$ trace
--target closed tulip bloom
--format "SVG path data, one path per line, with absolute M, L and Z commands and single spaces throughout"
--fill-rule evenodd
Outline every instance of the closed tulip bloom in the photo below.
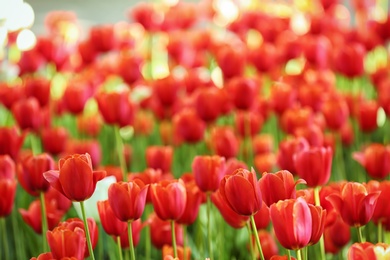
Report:
M 39 103 L 40 107 L 43 107 L 47 105 L 50 99 L 50 94 L 51 82 L 47 79 L 43 77 L 25 77 L 24 80 L 25 88 L 25 92 L 27 97 L 32 97 L 36 98 Z
M 91 156 L 87 153 L 85 154 L 76 154 L 68 156 L 59 160 L 59 171 L 53 170 L 44 173 L 45 179 L 49 182 L 51 186 L 59 191 L 69 199 L 78 202 L 83 201 L 91 197 L 94 192 L 96 187 L 96 183 L 105 177 L 106 173 L 102 171 L 93 171 L 92 166 Z M 77 185 L 73 184 L 77 183 Z
M 135 179 L 135 180 L 127 182 L 112 183 L 108 191 L 108 200 L 110 204 L 112 210 L 118 219 L 125 222 L 134 220 L 138 219 L 142 216 L 144 209 L 149 186 L 145 186 L 145 185 L 140 179 Z
M 317 243 L 320 239 L 323 234 L 326 221 L 326 215 L 327 217 L 326 211 L 320 206 L 315 206 L 312 204 L 308 204 L 309 206 L 312 218 L 312 230 L 311 237 L 308 245 L 312 245 Z
M 351 233 L 349 225 L 344 222 L 338 214 L 333 211 L 336 216 L 333 220 L 331 224 L 326 225 L 324 231 L 324 237 L 325 251 L 328 253 L 336 254 L 337 253 L 345 246 L 350 242 L 351 238 Z
M 364 242 L 362 243 L 356 243 L 352 244 L 348 251 L 347 259 L 350 260 L 368 260 L 373 259 L 377 260 L 378 259 L 375 252 L 373 243 L 368 242 Z
M 379 105 L 376 100 L 372 100 L 368 101 L 364 101 L 359 104 L 357 114 L 358 123 L 361 130 L 368 133 L 374 131 L 378 128 L 377 121 L 377 115 L 379 107 Z
M 82 229 L 85 235 L 85 228 L 84 223 L 81 219 L 77 218 L 70 218 L 65 221 L 60 223 L 58 226 L 61 226 L 70 230 L 75 231 L 78 229 Z M 93 218 L 88 218 L 87 221 L 88 227 L 89 229 L 92 246 L 93 250 L 96 246 L 98 241 L 99 231 L 97 224 Z M 86 243 L 84 252 L 84 258 L 86 258 L 89 256 L 89 252 Z
M 323 106 L 322 107 L 322 113 L 325 119 L 327 127 L 333 130 L 340 130 L 342 126 L 346 123 L 350 113 L 346 100 L 341 96 L 338 94 L 331 94 L 324 102 Z
M 17 166 L 17 176 L 20 184 L 27 192 L 33 196 L 38 196 L 40 192 L 45 192 L 49 189 L 50 185 L 48 181 L 44 178 L 43 173 L 54 169 L 55 166 L 54 161 L 50 155 L 45 153 L 38 155 L 31 155 L 26 158 L 22 159 L 21 163 Z
M 32 97 L 26 99 L 22 99 L 18 101 L 13 105 L 12 110 L 13 115 L 18 125 L 22 129 L 28 129 L 34 131 L 38 131 L 41 126 L 43 121 L 41 108 L 37 99 Z
M 86 247 L 86 238 L 83 229 L 79 228 L 72 230 L 66 228 L 62 226 L 58 226 L 52 231 L 47 231 L 47 238 L 50 249 L 54 259 L 63 259 L 70 258 L 74 257 L 75 259 L 80 260 L 84 259 L 84 254 Z
M 171 171 L 171 167 L 173 154 L 173 148 L 170 146 L 150 146 L 146 148 L 146 160 L 147 166 L 148 168 L 159 169 L 164 173 L 170 172 Z
M 309 187 L 313 187 L 325 185 L 329 180 L 331 172 L 332 160 L 332 151 L 330 147 L 310 147 L 312 148 L 305 149 L 295 154 L 294 158 L 295 166 L 296 171 L 298 176 L 306 181 L 306 183 Z
M 150 227 L 151 233 L 151 241 L 154 246 L 159 249 L 163 247 L 165 245 L 172 245 L 171 226 L 171 222 L 169 221 L 165 221 L 161 219 L 154 213 L 152 213 L 149 217 L 147 221 Z M 182 246 L 183 244 L 183 231 L 182 226 L 176 223 L 175 222 L 175 226 L 174 231 L 175 229 L 176 242 L 178 246 Z
M 76 79 L 78 80 L 73 80 L 69 82 L 65 90 L 63 95 L 63 99 L 66 109 L 66 110 L 75 115 L 77 115 L 81 114 L 84 110 L 85 105 L 88 100 L 92 95 L 91 87 L 87 80 L 83 79 Z
M 212 129 L 210 140 L 211 146 L 214 152 L 218 155 L 226 158 L 227 159 L 234 157 L 238 154 L 239 150 L 239 141 L 232 128 L 227 126 L 223 126 L 221 127 L 216 127 Z
M 327 197 L 327 200 L 331 202 L 335 209 L 341 216 L 344 221 L 350 226 L 359 227 L 366 225 L 371 219 L 373 215 L 374 211 L 380 192 L 368 192 L 366 188 L 363 184 L 355 182 L 348 182 L 342 185 L 340 194 L 332 194 Z
M 98 201 L 97 204 L 99 214 L 100 218 L 100 221 L 105 232 L 109 235 L 115 236 L 115 237 L 119 236 L 126 230 L 127 226 L 126 222 L 124 222 L 118 219 L 112 210 L 108 200 L 104 200 L 106 201 Z
M 211 195 L 211 199 L 213 203 L 218 209 L 220 213 L 226 222 L 228 224 L 232 227 L 236 229 L 239 229 L 244 227 L 249 220 L 249 217 L 247 216 L 240 215 L 233 210 L 227 202 L 222 196 L 219 190 L 218 190 Z
M 232 101 L 236 109 L 243 110 L 249 110 L 255 102 L 260 89 L 260 85 L 258 81 L 254 78 L 236 77 L 231 79 L 227 82 L 226 87 L 231 95 Z
M 0 155 L 0 180 L 13 179 L 14 179 L 15 175 L 15 164 L 11 157 L 8 155 Z
M 46 152 L 55 155 L 57 155 L 65 151 L 67 139 L 69 135 L 67 129 L 64 127 L 58 127 L 56 128 L 46 128 L 42 129 L 41 136 L 43 147 L 45 151 Z
M 262 229 L 266 229 L 270 222 L 269 208 L 263 201 L 262 208 L 254 215 L 254 219 L 256 226 L 256 227 L 258 230 Z
M 193 224 L 198 216 L 199 209 L 202 202 L 202 193 L 196 184 L 194 180 L 189 182 L 185 182 L 186 192 L 186 197 L 187 197 L 185 209 L 182 215 L 177 221 L 177 223 L 182 224 L 189 225 Z
M 387 177 L 390 173 L 390 147 L 379 143 L 372 143 L 367 146 L 363 151 L 359 152 L 354 152 L 352 156 L 359 164 L 364 167 L 369 176 L 373 178 L 382 179 Z
M 225 174 L 225 158 L 218 156 L 197 156 L 193 159 L 192 166 L 192 171 L 195 177 L 195 181 L 201 191 L 206 192 L 214 192 L 219 188 L 220 182 Z
M 290 139 L 282 140 L 279 145 L 279 149 L 277 155 L 277 163 L 280 169 L 283 169 L 289 171 L 294 174 L 296 173 L 294 158 L 295 153 L 296 153 L 309 147 L 309 144 L 307 140 L 303 138 L 292 138 L 294 139 Z
M 18 209 L 25 223 L 29 225 L 37 234 L 42 234 L 42 223 L 41 206 L 41 202 L 38 200 L 34 200 L 29 206 L 28 210 L 22 209 Z M 47 214 L 48 229 L 51 230 L 55 228 L 60 221 L 64 214 L 64 212 L 57 209 L 53 203 L 49 202 L 45 202 L 46 216 Z
M 178 258 L 174 258 L 174 251 L 172 247 L 168 245 L 164 245 L 162 249 L 162 256 L 164 260 L 171 259 L 191 259 L 191 251 L 190 247 L 185 247 L 185 249 L 181 246 L 180 245 L 177 249 Z
M 270 214 L 276 236 L 283 247 L 287 249 L 294 250 L 300 249 L 310 244 L 313 228 L 317 229 L 318 224 L 324 224 L 319 221 L 315 220 L 316 216 L 312 216 L 310 208 L 307 202 L 303 198 L 299 197 L 300 198 L 280 201 L 270 206 Z
M 95 97 L 101 114 L 103 116 L 104 120 L 107 124 L 116 124 L 122 127 L 129 125 L 132 125 L 134 119 L 135 111 L 135 105 L 131 102 L 129 94 L 130 94 L 128 90 L 122 90 L 124 91 L 110 92 L 101 92 L 97 93 Z
M 210 87 L 206 88 L 202 88 L 198 90 L 195 95 L 195 106 L 197 113 L 200 117 L 200 118 L 206 122 L 214 122 L 221 114 L 224 101 L 222 90 L 215 87 Z
M 16 126 L 11 126 L 13 127 L 0 127 L 0 155 L 8 154 L 12 159 L 16 160 L 18 156 L 19 152 L 22 147 L 24 140 L 25 134 L 21 134 Z
M 17 185 L 17 181 L 13 178 L 8 179 L 6 178 L 0 177 L 0 218 L 5 217 L 11 214 L 13 208 L 16 191 Z
M 184 182 L 180 179 L 178 180 L 163 180 L 150 186 L 151 198 L 154 209 L 158 217 L 163 220 L 177 220 L 181 217 L 184 212 L 186 206 L 187 198 L 186 188 Z
M 50 187 L 48 191 L 44 194 L 45 201 L 54 204 L 58 210 L 62 211 L 65 213 L 69 210 L 72 205 L 72 202 L 60 192 L 57 190 L 51 187 Z
M 206 123 L 199 117 L 194 109 L 186 108 L 176 114 L 173 118 L 173 127 L 175 135 L 181 140 L 190 143 L 196 143 L 202 140 L 203 138 L 206 127 Z
M 374 223 L 378 225 L 379 223 L 384 222 L 389 222 L 390 220 L 390 203 L 389 205 L 388 200 L 390 197 L 390 181 L 386 181 L 386 180 L 379 182 L 374 180 L 367 182 L 367 188 L 368 192 L 380 192 L 376 206 L 374 212 L 372 219 Z
M 273 204 L 281 200 L 292 199 L 296 199 L 296 185 L 303 184 L 307 183 L 304 180 L 300 179 L 295 182 L 294 177 L 289 171 L 283 170 L 275 173 L 263 173 L 263 174 L 259 181 L 263 200 L 269 208 Z
M 279 253 L 278 246 L 275 240 L 275 236 L 266 230 L 264 229 L 260 229 L 262 230 L 258 230 L 258 234 L 263 253 L 265 259 L 269 259 L 273 256 L 278 254 Z M 251 238 L 253 244 L 255 244 L 255 239 L 253 234 Z M 256 255 L 257 255 L 256 259 L 259 259 L 257 246 L 256 248 Z
M 233 210 L 240 215 L 249 216 L 256 214 L 260 210 L 262 206 L 262 195 L 260 189 L 260 183 L 257 179 L 255 171 L 252 169 L 251 171 L 244 169 L 238 169 L 230 175 L 225 176 L 221 181 L 220 186 L 220 191 L 222 196 L 228 203 Z

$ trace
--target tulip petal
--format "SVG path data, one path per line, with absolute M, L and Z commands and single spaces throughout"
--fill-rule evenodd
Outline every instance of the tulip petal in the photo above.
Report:
M 52 187 L 61 193 L 65 195 L 64 191 L 63 190 L 62 186 L 59 179 L 59 171 L 55 170 L 51 170 L 44 173 L 43 174 L 45 179 L 49 182 Z
M 254 191 L 254 187 L 248 182 L 248 180 L 241 176 L 235 175 L 227 179 L 225 189 L 225 195 L 228 202 L 231 206 L 233 210 L 235 210 L 238 214 L 248 216 L 254 214 L 261 208 L 261 204 L 257 203 L 257 199 L 256 195 Z

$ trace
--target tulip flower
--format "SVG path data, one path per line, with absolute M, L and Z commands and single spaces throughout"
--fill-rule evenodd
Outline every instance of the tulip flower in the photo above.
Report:
M 336 94 L 330 94 L 326 99 L 322 107 L 322 113 L 325 118 L 327 127 L 333 130 L 339 130 L 347 121 L 350 112 L 347 104 L 344 98 L 340 96 L 341 95 L 334 93 Z
M 276 236 L 283 247 L 293 250 L 299 250 L 308 245 L 317 243 L 323 231 L 325 216 L 325 212 L 321 207 L 317 206 L 309 205 L 303 198 L 299 197 L 300 198 L 280 201 L 270 206 L 270 212 L 271 220 L 273 224 Z
M 336 216 L 332 223 L 329 224 L 325 226 L 324 231 L 324 240 L 325 252 L 329 253 L 336 254 L 345 246 L 349 243 L 351 238 L 351 234 L 349 225 L 344 222 L 338 214 L 334 210 L 329 213 L 333 212 Z M 332 214 L 326 214 L 329 216 Z
M 16 126 L 12 126 L 14 127 L 0 127 L 0 155 L 9 155 L 12 159 L 16 160 L 18 156 L 20 150 L 23 144 L 25 136 L 25 133 L 21 134 Z
M 178 256 L 177 258 L 173 258 L 174 255 L 173 248 L 168 245 L 164 245 L 162 248 L 162 255 L 164 260 L 167 259 L 187 259 L 187 260 L 191 259 L 191 251 L 190 247 L 182 248 L 184 247 L 178 246 L 177 250 L 178 252 Z M 170 257 L 172 258 L 167 258 Z
M 202 140 L 203 138 L 206 127 L 206 123 L 197 115 L 194 109 L 187 108 L 175 114 L 173 118 L 173 127 L 175 135 L 181 140 L 190 143 L 196 143 Z
M 217 190 L 219 186 L 220 182 L 225 174 L 225 158 L 218 156 L 197 156 L 193 159 L 192 166 L 192 171 L 195 177 L 195 181 L 201 191 L 206 192 L 213 192 Z
M 385 244 L 379 243 L 375 245 L 369 242 L 364 242 L 362 243 L 355 243 L 349 248 L 347 258 L 348 256 L 348 260 L 365 260 L 374 259 L 378 260 L 387 259 L 390 257 L 390 249 L 389 245 Z
M 63 127 L 59 127 L 57 128 L 46 128 L 42 129 L 41 135 L 43 147 L 45 152 L 55 155 L 57 155 L 63 152 L 64 152 L 66 145 L 67 140 L 69 135 L 67 129 Z
M 71 200 L 70 200 L 60 192 L 57 190 L 51 187 L 50 187 L 48 191 L 44 193 L 45 200 L 46 202 L 53 203 L 56 207 L 59 210 L 65 213 L 69 210 L 72 205 L 72 204 Z
M 212 123 L 221 115 L 223 106 L 225 101 L 223 95 L 222 90 L 215 87 L 209 87 L 207 88 L 202 88 L 198 89 L 195 93 L 195 106 L 197 113 L 201 119 L 207 122 Z
M 386 178 L 390 173 L 390 147 L 379 143 L 372 143 L 365 148 L 362 152 L 354 152 L 352 156 L 356 161 L 364 167 L 369 176 L 380 179 Z
M 298 176 L 306 181 L 306 183 L 309 187 L 313 187 L 325 185 L 329 180 L 331 172 L 332 158 L 332 152 L 330 147 L 311 147 L 313 148 L 304 149 L 296 153 L 294 157 L 295 168 Z
M 221 181 L 219 189 L 222 197 L 227 203 L 237 214 L 250 217 L 253 232 L 255 236 L 257 247 L 260 253 L 260 258 L 263 260 L 264 258 L 261 247 L 260 241 L 258 236 L 257 231 L 256 225 L 254 220 L 254 216 L 262 207 L 263 202 L 262 199 L 262 194 L 260 190 L 260 181 L 258 181 L 255 171 L 252 169 L 251 171 L 244 169 L 237 169 L 233 174 L 225 176 Z
M 258 234 L 262 247 L 262 249 L 265 259 L 269 259 L 273 256 L 278 254 L 279 252 L 277 244 L 273 235 L 267 231 L 265 230 L 259 230 Z M 253 236 L 250 239 L 250 243 L 254 243 L 255 237 L 254 239 Z M 256 257 L 257 260 L 259 257 L 259 253 L 255 251 Z
M 173 154 L 173 148 L 170 146 L 150 146 L 146 148 L 146 160 L 147 166 L 148 168 L 159 169 L 164 173 L 167 173 L 171 171 L 171 167 Z
M 47 236 L 48 243 L 52 254 L 55 259 L 71 258 L 73 257 L 78 260 L 84 259 L 84 255 L 86 243 L 85 235 L 82 228 L 78 228 L 71 230 L 63 226 L 59 226 L 52 231 L 48 231 Z
M 359 241 L 363 240 L 361 232 L 361 227 L 367 224 L 371 219 L 374 213 L 374 211 L 380 192 L 371 192 L 369 193 L 364 185 L 356 182 L 347 182 L 342 185 L 341 189 L 340 194 L 332 194 L 327 197 L 327 200 L 331 202 L 335 209 L 341 216 L 342 218 L 348 225 L 356 227 L 358 229 Z
M 151 233 L 151 239 L 153 246 L 160 249 L 165 245 L 173 245 L 172 235 L 172 226 L 170 221 L 165 221 L 161 219 L 153 212 L 148 218 L 147 223 L 150 227 Z M 178 246 L 183 246 L 183 231 L 181 225 L 175 223 L 174 229 L 176 242 Z
M 227 159 L 237 156 L 239 149 L 239 141 L 232 128 L 230 127 L 222 126 L 224 127 L 214 127 L 212 130 L 210 140 L 211 146 L 216 155 L 223 157 Z
M 15 103 L 12 108 L 12 112 L 18 125 L 22 129 L 28 129 L 37 132 L 42 125 L 43 120 L 42 115 L 42 109 L 40 108 L 38 100 L 33 97 L 28 98 L 19 100 Z
M 16 191 L 17 185 L 17 181 L 13 178 L 9 178 L 9 179 L 1 177 L 0 178 L 0 218 L 2 218 L 7 216 L 11 214 L 13 208 Z
M 50 185 L 48 181 L 44 177 L 43 173 L 54 169 L 54 161 L 49 154 L 44 153 L 39 155 L 31 156 L 24 158 L 17 168 L 17 176 L 19 181 L 21 185 L 27 192 L 33 196 L 37 196 L 41 192 L 45 192 L 49 189 Z
M 187 196 L 185 209 L 182 215 L 177 221 L 177 223 L 185 225 L 189 225 L 193 224 L 198 216 L 199 209 L 202 201 L 202 193 L 198 187 L 195 183 L 195 181 L 190 181 L 192 182 L 187 182 L 185 183 L 186 191 L 186 198 Z
M 60 221 L 64 214 L 64 212 L 57 209 L 55 205 L 51 202 L 45 202 L 45 215 L 44 215 L 47 219 L 47 227 L 43 230 L 43 220 L 42 222 L 41 204 L 40 200 L 34 200 L 29 206 L 28 210 L 22 209 L 18 209 L 25 223 L 29 225 L 37 234 L 43 234 L 48 230 L 53 230 Z
M 296 173 L 295 165 L 294 160 L 294 154 L 309 147 L 309 144 L 307 140 L 303 138 L 294 138 L 292 139 L 286 139 L 281 141 L 279 145 L 279 149 L 277 155 L 277 163 L 279 167 L 280 168 L 289 171 L 294 174 Z
M 81 115 L 84 110 L 85 105 L 87 101 L 92 95 L 92 90 L 89 83 L 83 77 L 82 79 L 72 80 L 68 83 L 66 87 L 62 98 L 65 106 L 66 111 L 70 112 L 74 115 Z
M 295 182 L 294 177 L 289 171 L 283 170 L 275 173 L 270 173 L 264 172 L 259 182 L 263 200 L 269 208 L 273 204 L 281 200 L 290 199 L 296 199 L 296 185 L 303 184 L 307 183 L 304 180 L 300 179 Z
M 141 219 L 137 219 L 139 220 L 132 221 L 131 224 L 131 232 L 133 244 L 134 248 L 135 247 L 139 244 L 141 232 L 145 224 L 141 223 Z M 124 232 L 121 233 L 120 238 L 120 245 L 122 249 L 127 249 L 130 247 L 129 236 L 129 232 L 127 224 Z
M 11 157 L 8 155 L 0 155 L 0 180 L 13 179 L 14 179 L 15 175 L 15 164 Z
M 179 219 L 183 215 L 186 205 L 187 201 L 187 197 L 186 188 L 183 181 L 181 179 L 177 180 L 164 180 L 159 182 L 155 184 L 151 184 L 151 190 L 150 188 L 152 202 L 156 213 L 159 218 L 163 220 L 171 220 L 171 227 L 172 241 L 175 254 L 175 257 L 177 257 L 177 253 L 176 244 L 174 225 L 175 221 Z
M 377 122 L 377 115 L 379 107 L 379 104 L 375 101 L 364 101 L 359 104 L 358 109 L 357 119 L 359 126 L 362 131 L 367 133 L 375 131 L 378 127 Z
M 240 229 L 246 225 L 250 217 L 246 216 L 240 215 L 233 210 L 227 202 L 222 196 L 219 190 L 218 190 L 212 194 L 211 199 L 213 203 L 218 209 L 220 213 L 226 222 L 228 224 L 232 227 L 236 229 Z
M 101 223 L 103 228 L 108 235 L 111 235 L 117 237 L 121 235 L 126 229 L 127 227 L 126 223 L 118 219 L 112 210 L 108 200 L 104 200 L 106 201 L 98 201 L 97 204 L 99 214 Z
M 88 153 L 84 154 L 76 154 L 60 159 L 59 164 L 59 171 L 52 170 L 44 173 L 45 179 L 49 182 L 52 187 L 56 189 L 64 195 L 70 200 L 80 202 L 86 234 L 89 254 L 93 260 L 94 258 L 92 244 L 84 208 L 84 201 L 92 196 L 96 187 L 96 183 L 105 177 L 106 173 L 102 171 L 93 171 L 92 166 L 91 156 Z M 75 182 L 79 185 L 74 185 Z

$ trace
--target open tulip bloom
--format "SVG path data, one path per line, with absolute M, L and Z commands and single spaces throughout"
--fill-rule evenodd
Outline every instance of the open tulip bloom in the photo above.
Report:
M 59 10 L 51 11 L 41 18 L 42 10 L 36 10 L 38 26 L 23 23 L 28 18 L 24 11 L 43 7 L 32 1 L 18 1 L 0 8 L 6 16 L 0 30 L 0 259 L 142 259 L 209 259 L 213 260 L 272 259 L 325 260 L 329 259 L 374 260 L 389 259 L 390 237 L 390 51 L 390 19 L 388 1 L 351 0 L 273 1 L 216 0 L 196 1 L 164 1 L 138 2 L 124 12 L 119 3 L 113 1 L 108 12 L 118 21 L 99 24 L 99 19 L 84 24 L 84 12 Z M 24 36 L 40 28 L 45 30 L 28 47 Z M 89 7 L 97 15 L 101 4 Z

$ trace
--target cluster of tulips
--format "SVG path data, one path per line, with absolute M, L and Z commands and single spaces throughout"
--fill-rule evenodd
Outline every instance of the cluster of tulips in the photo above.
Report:
M 390 19 L 388 15 L 380 21 L 370 17 L 375 1 L 351 1 L 358 27 L 350 25 L 347 9 L 336 0 L 314 1 L 313 9 L 304 13 L 307 31 L 299 30 L 293 26 L 294 14 L 276 16 L 260 6 L 241 7 L 238 17 L 221 26 L 221 13 L 211 1 L 206 0 L 199 3 L 140 3 L 129 10 L 127 22 L 94 26 L 82 37 L 74 37 L 79 25 L 76 14 L 64 11 L 52 12 L 46 18 L 47 35 L 39 36 L 33 49 L 21 52 L 15 48 L 15 31 L 8 34 L 8 58 L 5 62 L 11 72 L 16 67 L 17 75 L 7 74 L 0 86 L 0 259 L 186 259 L 326 259 L 373 260 L 390 259 L 390 158 L 390 56 L 387 47 L 390 37 Z

